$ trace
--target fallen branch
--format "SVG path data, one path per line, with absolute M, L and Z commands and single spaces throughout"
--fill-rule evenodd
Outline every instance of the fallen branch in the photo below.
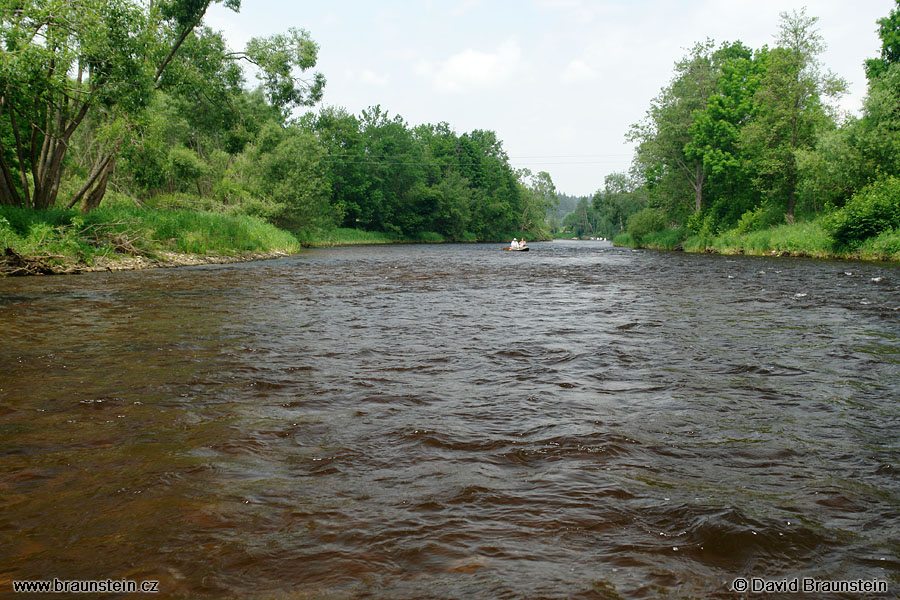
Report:
M 2 257 L 0 257 L 0 274 L 8 276 L 19 276 L 43 274 L 54 274 L 56 271 L 52 266 L 37 258 L 27 257 L 22 256 L 9 247 L 6 247 Z

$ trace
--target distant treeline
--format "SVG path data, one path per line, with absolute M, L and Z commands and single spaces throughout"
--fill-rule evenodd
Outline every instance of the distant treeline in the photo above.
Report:
M 306 31 L 291 29 L 288 33 L 252 39 L 241 53 L 229 50 L 221 34 L 202 25 L 210 1 L 187 0 L 46 3 L 33 0 L 0 5 L 0 178 L 0 204 L 38 209 L 75 206 L 89 212 L 110 199 L 130 198 L 150 207 L 191 207 L 261 216 L 282 227 L 301 232 L 346 227 L 412 237 L 432 235 L 457 240 L 504 239 L 519 232 L 538 238 L 550 235 L 545 215 L 556 205 L 556 192 L 548 173 L 513 169 L 495 132 L 479 130 L 458 134 L 446 123 L 413 127 L 376 105 L 356 115 L 332 106 L 294 118 L 299 109 L 320 103 L 326 78 L 314 72 L 318 48 Z M 241 64 L 255 64 L 260 87 L 250 92 Z M 240 0 L 225 0 L 225 5 L 237 11 Z

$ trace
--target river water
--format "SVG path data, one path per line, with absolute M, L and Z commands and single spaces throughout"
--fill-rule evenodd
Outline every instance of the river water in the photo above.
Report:
M 886 581 L 888 598 L 900 595 L 900 273 L 898 265 L 633 251 L 601 243 L 561 241 L 534 245 L 529 253 L 499 252 L 499 245 L 438 245 L 337 248 L 257 263 L 0 281 L 0 596 L 10 595 L 13 580 L 158 580 L 161 598 L 736 598 L 734 578 Z

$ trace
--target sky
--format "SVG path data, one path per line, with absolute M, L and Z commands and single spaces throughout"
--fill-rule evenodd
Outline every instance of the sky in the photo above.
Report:
M 374 104 L 412 125 L 446 122 L 459 134 L 478 129 L 495 130 L 514 167 L 549 172 L 559 191 L 571 195 L 590 195 L 603 187 L 606 174 L 628 171 L 635 147 L 625 139 L 630 126 L 644 118 L 652 100 L 672 78 L 674 65 L 696 43 L 711 39 L 717 43 L 739 40 L 754 49 L 774 44 L 781 12 L 806 8 L 807 15 L 819 18 L 817 26 L 828 48 L 820 57 L 824 66 L 847 81 L 850 89 L 838 102 L 843 111 L 858 113 L 867 88 L 862 62 L 880 53 L 876 21 L 897 5 L 895 0 L 517 0 L 336 0 L 309 2 L 291 0 L 245 0 L 239 15 L 216 3 L 207 13 L 206 25 L 223 32 L 232 50 L 242 49 L 251 37 L 273 35 L 293 27 L 307 30 L 320 47 L 316 69 L 327 78 L 322 106 L 340 106 L 355 114 Z

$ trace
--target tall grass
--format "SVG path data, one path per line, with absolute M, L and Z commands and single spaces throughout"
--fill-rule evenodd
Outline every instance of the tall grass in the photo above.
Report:
M 401 241 L 400 236 L 379 232 L 374 232 L 345 228 L 338 228 L 331 230 L 306 231 L 298 234 L 300 241 L 305 245 L 316 247 L 326 247 L 344 245 L 389 244 Z
M 161 210 L 141 208 L 121 203 L 98 209 L 86 215 L 74 210 L 54 209 L 43 211 L 0 206 L 0 246 L 11 248 L 20 254 L 40 256 L 55 259 L 78 259 L 87 262 L 98 256 L 113 256 L 117 254 L 143 254 L 152 256 L 165 251 L 195 254 L 215 254 L 227 256 L 248 253 L 265 253 L 278 251 L 288 253 L 299 251 L 300 243 L 293 235 L 255 217 L 186 210 Z
M 298 237 L 304 245 L 315 247 L 326 247 L 344 245 L 390 244 L 401 243 L 442 243 L 448 241 L 442 235 L 434 232 L 424 232 L 414 236 L 404 236 L 397 234 L 359 230 L 347 228 L 338 228 L 330 230 L 321 230 L 301 232 Z
M 887 260 L 900 261 L 900 229 L 892 229 L 894 230 L 885 231 L 874 237 L 869 238 L 863 241 L 854 252 L 850 253 L 850 256 L 867 260 Z
M 686 232 L 684 228 L 678 228 L 674 229 L 667 229 L 646 234 L 642 239 L 642 245 L 651 248 L 658 249 L 673 250 L 680 247 L 686 236 Z

